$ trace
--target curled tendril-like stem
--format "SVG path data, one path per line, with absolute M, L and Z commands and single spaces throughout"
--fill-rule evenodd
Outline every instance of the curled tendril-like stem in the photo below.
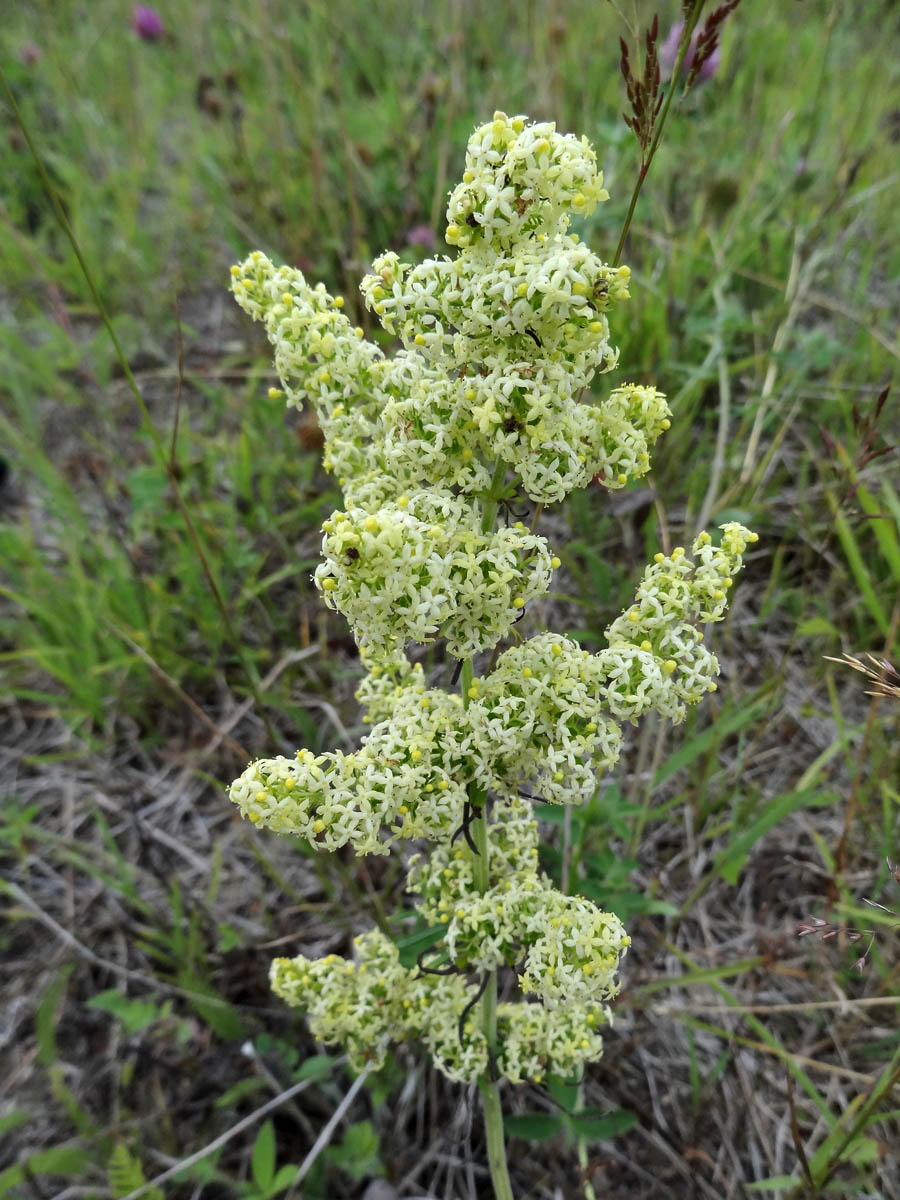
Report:
M 462 835 L 471 850 L 476 856 L 480 853 L 471 833 L 471 825 L 480 812 L 468 799 L 464 802 L 462 822 L 451 838 L 450 842 L 451 846 Z
M 490 972 L 485 971 L 482 975 L 478 988 L 475 995 L 463 1009 L 458 1022 L 458 1036 L 460 1044 L 464 1046 L 464 1031 L 465 1021 L 472 1011 L 482 998 L 487 988 L 490 977 Z
M 417 955 L 416 962 L 417 967 L 422 974 L 441 976 L 446 976 L 462 973 L 461 969 L 454 963 L 450 963 L 443 967 L 427 967 L 423 961 L 425 956 L 435 953 L 444 953 L 438 947 L 426 947 Z

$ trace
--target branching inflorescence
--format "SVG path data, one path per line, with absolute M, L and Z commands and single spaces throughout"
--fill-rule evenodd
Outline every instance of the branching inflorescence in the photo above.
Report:
M 272 988 L 289 1003 L 306 1009 L 318 1040 L 345 1045 L 354 1065 L 380 1064 L 391 1042 L 418 1039 L 447 1076 L 463 1081 L 574 1076 L 601 1054 L 601 1034 L 629 938 L 617 917 L 556 889 L 538 865 L 538 829 L 523 793 L 557 805 L 585 803 L 619 755 L 622 725 L 652 711 L 677 721 L 714 686 L 719 665 L 702 643 L 700 625 L 722 619 L 733 577 L 754 534 L 736 524 L 725 525 L 718 545 L 704 532 L 689 557 L 682 548 L 654 557 L 630 606 L 606 631 L 607 646 L 593 655 L 562 634 L 544 633 L 509 646 L 483 678 L 474 677 L 471 658 L 506 639 L 530 599 L 547 593 L 559 562 L 544 538 L 521 523 L 496 526 L 497 506 L 524 499 L 554 504 L 598 477 L 608 489 L 621 488 L 649 471 L 651 447 L 671 422 L 665 397 L 652 386 L 614 387 L 605 399 L 583 398 L 594 376 L 617 365 L 606 313 L 628 297 L 629 268 L 606 266 L 570 229 L 571 218 L 586 216 L 607 196 L 589 141 L 498 113 L 470 138 L 463 179 L 450 196 L 446 237 L 458 254 L 407 266 L 393 253 L 382 254 L 361 284 L 365 302 L 403 347 L 389 359 L 343 314 L 343 300 L 256 252 L 232 271 L 235 298 L 266 327 L 288 404 L 313 403 L 325 437 L 324 465 L 339 478 L 346 506 L 324 522 L 323 559 L 314 580 L 326 604 L 343 613 L 353 628 L 366 672 L 357 694 L 370 729 L 354 753 L 308 751 L 252 763 L 231 788 L 231 797 L 252 822 L 332 851 L 349 844 L 357 854 L 386 854 L 395 842 L 417 838 L 434 844 L 410 859 L 408 886 L 426 923 L 443 929 L 444 972 L 403 967 L 392 941 L 376 930 L 356 938 L 354 959 L 277 959 L 272 968 Z M 405 647 L 438 639 L 464 664 L 461 695 L 430 687 Z M 505 967 L 514 970 L 521 996 L 506 1003 L 477 1002 L 486 977 Z

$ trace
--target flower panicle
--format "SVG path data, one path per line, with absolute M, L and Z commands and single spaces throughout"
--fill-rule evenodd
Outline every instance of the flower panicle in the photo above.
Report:
M 257 759 L 232 783 L 229 796 L 251 823 L 325 850 L 386 855 L 397 841 L 430 842 L 430 852 L 411 857 L 407 885 L 422 918 L 437 932 L 441 968 L 406 968 L 394 944 L 377 929 L 356 938 L 353 957 L 276 959 L 271 986 L 287 1003 L 306 1009 L 313 1034 L 325 1044 L 343 1044 L 356 1069 L 382 1065 L 391 1043 L 417 1038 L 448 1077 L 469 1083 L 495 1072 L 515 1082 L 576 1073 L 598 1056 L 629 937 L 619 919 L 584 898 L 562 894 L 542 870 L 532 803 L 585 804 L 619 756 L 624 726 L 651 710 L 677 721 L 714 686 L 719 664 L 702 643 L 701 625 L 724 618 L 731 583 L 756 535 L 734 522 L 696 539 L 690 557 L 679 547 L 648 565 L 631 606 L 606 630 L 606 645 L 594 654 L 563 633 L 542 633 L 507 647 L 484 679 L 466 675 L 465 696 L 431 686 L 406 646 L 443 640 L 450 656 L 463 660 L 501 645 L 533 600 L 547 594 L 560 561 L 546 540 L 519 520 L 494 528 L 496 506 L 517 493 L 543 505 L 593 481 L 617 490 L 648 474 L 653 447 L 672 422 L 666 395 L 647 383 L 621 383 L 602 396 L 584 398 L 595 378 L 618 364 L 609 318 L 629 297 L 629 268 L 605 264 L 570 227 L 609 197 L 588 140 L 499 111 L 469 138 L 464 175 L 448 198 L 446 240 L 454 252 L 409 266 L 393 251 L 378 256 L 361 285 L 364 302 L 402 346 L 391 358 L 350 322 L 342 299 L 256 251 L 232 269 L 232 292 L 245 313 L 265 326 L 279 380 L 270 393 L 294 407 L 311 406 L 323 434 L 323 464 L 343 488 L 343 505 L 322 523 L 322 558 L 313 580 L 325 604 L 347 617 L 365 670 L 357 691 L 365 732 L 357 749 Z M 498 1005 L 492 1046 L 474 1009 L 488 975 L 503 968 L 517 979 L 522 999 Z M 642 81 L 631 80 L 643 136 L 650 137 L 660 89 L 654 25 Z M 490 849 L 483 865 L 471 829 L 477 820 Z

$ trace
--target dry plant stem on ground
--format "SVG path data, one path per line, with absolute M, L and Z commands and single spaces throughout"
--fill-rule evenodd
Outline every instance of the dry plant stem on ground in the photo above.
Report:
M 606 313 L 628 297 L 629 269 L 605 265 L 570 228 L 608 197 L 588 140 L 498 112 L 470 137 L 462 180 L 449 196 L 446 237 L 458 254 L 408 266 L 393 252 L 378 257 L 361 285 L 366 304 L 403 346 L 389 359 L 343 314 L 344 301 L 256 251 L 233 271 L 233 294 L 246 312 L 265 325 L 288 403 L 313 402 L 324 437 L 324 464 L 338 479 L 346 504 L 323 523 L 323 559 L 314 580 L 325 602 L 349 619 L 366 673 L 357 693 L 371 728 L 358 749 L 256 760 L 231 787 L 231 797 L 253 824 L 306 839 L 316 848 L 382 855 L 404 840 L 430 846 L 410 859 L 407 889 L 416 899 L 420 928 L 415 962 L 379 928 L 355 938 L 356 959 L 276 959 L 271 986 L 289 1003 L 304 1008 L 319 1041 L 343 1044 L 357 1069 L 380 1066 L 392 1042 L 419 1041 L 450 1080 L 478 1084 L 483 1100 L 488 1160 L 497 1200 L 511 1198 L 500 1101 L 501 1083 L 577 1077 L 599 1056 L 619 959 L 631 941 L 617 916 L 556 888 L 538 864 L 539 832 L 529 801 L 578 806 L 594 795 L 598 774 L 615 766 L 625 725 L 650 712 L 677 721 L 714 686 L 719 664 L 703 645 L 700 624 L 720 620 L 752 534 L 736 522 L 723 526 L 719 545 L 703 530 L 689 557 L 681 547 L 654 556 L 629 607 L 606 630 L 606 647 L 594 655 L 558 632 L 511 640 L 530 600 L 547 593 L 560 560 L 536 531 L 538 512 L 598 478 L 613 491 L 648 473 L 652 444 L 671 426 L 665 397 L 653 387 L 625 384 L 595 403 L 580 402 L 594 375 L 617 364 Z M 458 667 L 462 695 L 431 686 L 405 647 L 440 639 Z M 536 505 L 533 523 L 497 524 L 500 507 L 515 511 L 524 501 Z M 515 975 L 519 998 L 498 1003 L 498 974 Z M 474 660 L 489 656 L 487 673 L 475 675 Z

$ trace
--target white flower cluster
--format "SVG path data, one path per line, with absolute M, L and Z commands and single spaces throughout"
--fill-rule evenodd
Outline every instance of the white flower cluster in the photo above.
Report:
M 538 829 L 527 804 L 516 797 L 497 802 L 488 820 L 488 838 L 491 848 L 488 888 L 482 891 L 476 886 L 472 856 L 464 847 L 439 846 L 426 858 L 416 857 L 411 864 L 407 890 L 421 897 L 417 906 L 425 919 L 435 924 L 448 924 L 444 939 L 451 960 L 463 966 L 475 965 L 487 970 L 525 960 L 525 972 L 519 977 L 523 991 L 535 994 L 551 1009 L 564 999 L 595 1006 L 617 994 L 615 974 L 620 956 L 631 942 L 617 917 L 600 911 L 588 900 L 560 893 L 538 867 Z
M 403 495 L 372 514 L 361 508 L 335 513 L 324 523 L 323 562 L 314 579 L 327 604 L 345 614 L 361 646 L 372 652 L 387 651 L 410 640 L 425 642 L 442 635 L 451 654 L 461 659 L 493 646 L 505 635 L 529 599 L 549 591 L 552 564 L 545 539 L 526 532 L 523 525 L 482 533 L 480 511 L 465 499 L 434 492 L 422 491 Z
M 273 960 L 270 977 L 272 988 L 286 1003 L 306 1009 L 313 1035 L 325 1045 L 342 1044 L 355 1070 L 383 1066 L 391 1042 L 422 1041 L 441 1071 L 453 1080 L 472 1084 L 489 1068 L 488 1044 L 471 1008 L 477 994 L 476 984 L 466 982 L 461 975 L 439 976 L 406 969 L 400 965 L 396 947 L 378 930 L 355 938 L 356 959 L 351 963 L 333 954 L 315 961 L 302 956 Z M 547 1075 L 571 1076 L 602 1054 L 602 1040 L 597 1031 L 608 1019 L 607 1008 L 579 1003 L 551 1010 L 537 1003 L 505 1003 L 498 1006 L 495 1064 L 500 1073 L 515 1084 L 530 1078 L 539 1081 Z
M 465 707 L 460 696 L 424 686 L 423 672 L 394 647 L 386 657 L 367 651 L 362 658 L 368 670 L 357 692 L 372 728 L 355 753 L 330 752 L 316 756 L 302 749 L 294 760 L 284 757 L 253 762 L 231 788 L 231 797 L 253 823 L 306 839 L 329 851 L 350 844 L 358 854 L 387 854 L 392 839 L 423 837 L 443 843 L 459 828 L 470 785 L 501 797 L 513 796 L 526 785 L 548 803 L 585 803 L 594 792 L 598 775 L 616 763 L 622 739 L 621 721 L 634 722 L 650 709 L 676 722 L 714 686 L 719 663 L 703 645 L 699 623 L 722 619 L 728 591 L 748 545 L 758 537 L 738 524 L 728 524 L 718 548 L 705 532 L 694 543 L 695 562 L 677 547 L 669 557 L 659 553 L 645 573 L 634 602 L 607 630 L 608 646 L 592 654 L 561 634 L 543 633 L 505 651 L 490 676 L 472 682 Z M 504 826 L 496 826 L 501 846 Z M 511 865 L 504 878 L 518 874 Z
M 316 1038 L 345 1045 L 355 1067 L 381 1064 L 391 1042 L 418 1038 L 450 1078 L 474 1082 L 493 1068 L 514 1082 L 576 1072 L 602 1052 L 599 1034 L 629 940 L 618 918 L 578 896 L 562 895 L 539 869 L 537 826 L 523 795 L 556 803 L 583 803 L 618 757 L 623 725 L 651 709 L 676 721 L 714 685 L 717 661 L 702 645 L 700 624 L 723 618 L 729 588 L 753 535 L 737 524 L 724 526 L 720 546 L 702 533 L 690 561 L 680 547 L 648 567 L 632 605 L 607 630 L 607 646 L 594 655 L 563 635 L 547 632 L 506 650 L 486 678 L 466 676 L 466 697 L 426 687 L 423 669 L 406 658 L 405 644 L 443 638 L 450 655 L 465 659 L 500 643 L 531 598 L 547 593 L 558 559 L 521 523 L 493 530 L 492 513 L 513 495 L 504 471 L 535 501 L 556 502 L 595 477 L 614 489 L 647 472 L 651 446 L 670 423 L 665 397 L 651 387 L 624 384 L 596 403 L 582 402 L 594 374 L 615 366 L 606 312 L 628 296 L 629 270 L 605 266 L 568 228 L 607 197 L 588 141 L 499 113 L 470 138 L 463 180 L 449 198 L 447 240 L 459 253 L 408 268 L 391 252 L 378 259 L 361 287 L 366 301 L 404 348 L 390 360 L 347 321 L 342 300 L 256 252 L 232 272 L 236 300 L 266 327 L 289 404 L 313 403 L 325 438 L 324 461 L 344 489 L 345 506 L 323 524 L 323 559 L 314 580 L 326 603 L 348 617 L 366 673 L 356 692 L 370 729 L 357 750 L 257 760 L 231 785 L 230 796 L 252 823 L 307 840 L 318 849 L 386 854 L 395 839 L 427 839 L 437 845 L 411 862 L 408 886 L 424 919 L 444 929 L 437 947 L 457 973 L 441 975 L 403 968 L 396 947 L 379 931 L 356 939 L 356 959 L 279 959 L 272 965 L 272 988 L 289 1003 L 307 1008 Z M 474 1006 L 479 993 L 472 973 L 515 969 L 525 1001 L 498 1005 L 492 1051 Z M 475 820 L 489 847 L 485 870 L 466 841 Z
M 759 537 L 736 522 L 723 525 L 721 546 L 715 547 L 708 533 L 701 533 L 692 547 L 697 563 L 687 558 L 682 547 L 676 547 L 668 557 L 659 552 L 644 574 L 633 604 L 605 631 L 609 647 L 599 655 L 605 676 L 602 694 L 612 714 L 631 723 L 651 708 L 676 722 L 683 719 L 687 705 L 697 704 L 706 692 L 715 690 L 719 663 L 703 645 L 699 623 L 720 621 L 724 616 L 732 580 L 741 568 L 746 547 Z
M 415 389 L 385 408 L 386 444 L 402 472 L 423 468 L 434 485 L 457 479 L 463 464 L 481 460 L 505 462 L 516 471 L 526 493 L 537 502 L 557 502 L 598 474 L 614 489 L 649 470 L 649 448 L 670 420 L 664 396 L 651 387 L 625 386 L 600 405 L 579 403 L 594 374 L 615 367 L 618 353 L 610 346 L 607 309 L 628 296 L 629 268 L 609 268 L 568 230 L 571 216 L 585 216 L 607 195 L 588 140 L 559 134 L 552 123 L 534 124 L 496 112 L 493 121 L 476 130 L 469 141 L 464 177 L 449 200 L 447 241 L 459 249 L 457 258 L 435 258 L 411 268 L 390 252 L 377 259 L 361 285 L 366 302 L 411 353 L 418 349 L 428 366 L 442 371 L 443 383 Z

